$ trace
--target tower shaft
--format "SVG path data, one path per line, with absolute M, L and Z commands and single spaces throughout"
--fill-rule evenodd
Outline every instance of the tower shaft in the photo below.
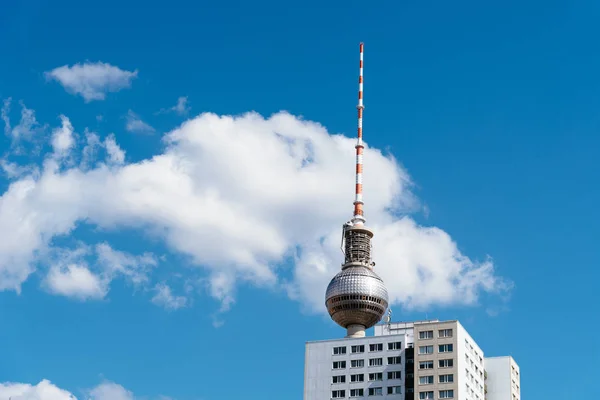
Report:
M 363 137 L 363 112 L 364 108 L 363 101 L 363 65 L 364 45 L 361 41 L 360 46 L 359 77 L 358 103 L 357 108 L 358 116 L 357 139 L 357 143 L 355 147 L 356 151 L 356 175 L 355 190 L 354 213 L 352 221 L 354 225 L 366 223 L 365 222 L 363 207 L 362 177 L 363 173 L 363 154 L 364 150 Z

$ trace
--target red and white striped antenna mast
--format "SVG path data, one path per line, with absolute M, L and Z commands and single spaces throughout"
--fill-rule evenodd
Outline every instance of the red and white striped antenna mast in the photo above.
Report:
M 363 101 L 363 65 L 364 43 L 360 42 L 360 49 L 359 74 L 359 80 L 358 103 L 357 108 L 358 116 L 357 143 L 355 147 L 356 151 L 356 179 L 355 190 L 354 215 L 351 221 L 353 225 L 357 225 L 364 224 L 365 222 L 363 207 L 363 187 L 362 183 L 363 171 L 363 154 L 364 150 L 363 137 L 363 112 L 364 108 Z

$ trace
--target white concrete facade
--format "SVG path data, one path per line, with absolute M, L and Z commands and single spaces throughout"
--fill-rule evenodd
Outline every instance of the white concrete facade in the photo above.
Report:
M 510 355 L 503 357 L 489 357 L 485 358 L 485 363 L 487 375 L 487 400 L 520 400 L 520 369 L 518 365 Z
M 309 400 L 340 398 L 360 398 L 372 396 L 379 398 L 404 399 L 404 383 L 405 375 L 404 366 L 407 337 L 403 334 L 385 336 L 378 336 L 311 342 L 306 344 L 304 399 Z
M 459 322 L 457 320 L 458 346 L 458 364 L 459 398 L 467 400 L 485 400 L 485 378 L 484 355 L 482 350 Z

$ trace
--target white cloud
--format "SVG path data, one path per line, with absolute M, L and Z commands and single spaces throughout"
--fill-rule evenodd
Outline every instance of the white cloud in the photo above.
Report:
M 45 73 L 47 79 L 58 81 L 68 92 L 80 95 L 84 98 L 85 102 L 89 102 L 95 100 L 104 100 L 108 92 L 116 92 L 125 88 L 129 88 L 133 79 L 137 77 L 137 70 L 133 71 L 124 70 L 106 63 L 98 62 L 94 63 L 86 62 L 82 64 L 79 63 L 72 66 L 65 65 L 54 69 Z
M 134 400 L 134 396 L 132 392 L 129 391 L 122 386 L 118 384 L 110 382 L 104 382 L 93 389 L 89 392 L 90 400 Z
M 204 114 L 187 122 L 165 136 L 166 149 L 163 153 L 137 163 L 110 165 L 100 162 L 90 169 L 74 167 L 60 171 L 47 167 L 37 176 L 24 177 L 14 182 L 0 200 L 0 289 L 18 289 L 33 269 L 34 254 L 47 247 L 51 237 L 69 234 L 77 222 L 83 221 L 101 228 L 136 228 L 155 238 L 162 238 L 172 251 L 188 256 L 191 262 L 206 269 L 209 294 L 221 301 L 224 311 L 234 302 L 236 285 L 242 282 L 269 288 L 283 287 L 309 310 L 323 312 L 325 286 L 340 267 L 341 259 L 339 248 L 341 226 L 352 214 L 354 139 L 330 134 L 320 125 L 281 112 L 267 119 L 253 113 L 235 117 Z M 491 260 L 475 261 L 462 254 L 450 236 L 440 229 L 420 226 L 404 214 L 414 210 L 417 204 L 409 190 L 410 178 L 394 159 L 368 147 L 365 151 L 365 206 L 368 223 L 375 231 L 374 250 L 377 272 L 385 279 L 393 303 L 413 307 L 425 307 L 434 304 L 475 304 L 481 292 L 507 291 L 507 283 L 495 274 Z M 294 260 L 291 280 L 282 279 L 279 265 L 291 256 Z
M 126 119 L 126 130 L 130 132 L 135 133 L 150 134 L 155 132 L 154 128 L 145 122 L 136 114 L 131 110 L 129 110 Z
M 178 98 L 176 105 L 167 109 L 161 109 L 157 114 L 167 113 L 170 112 L 174 112 L 181 116 L 189 114 L 190 108 L 188 105 L 188 100 L 187 96 L 183 96 Z
M 42 285 L 51 293 L 80 300 L 97 300 L 105 298 L 109 290 L 110 282 L 119 277 L 123 277 L 135 286 L 139 286 L 148 282 L 148 275 L 153 267 L 157 265 L 156 257 L 149 253 L 138 256 L 115 250 L 106 243 L 100 243 L 93 247 L 81 244 L 74 249 L 62 248 L 49 248 L 42 255 L 50 266 Z
M 0 400 L 37 400 L 77 400 L 77 397 L 70 392 L 60 388 L 55 385 L 48 380 L 44 379 L 36 385 L 8 382 L 0 383 Z M 85 391 L 86 395 L 81 397 L 81 399 L 92 400 L 136 400 L 134 394 L 120 385 L 110 381 L 106 381 L 93 388 Z M 159 396 L 159 398 L 167 398 L 164 396 Z
M 75 142 L 73 127 L 69 119 L 63 115 L 60 116 L 62 126 L 53 130 L 51 142 L 54 151 L 57 156 L 62 157 L 66 155 L 69 151 L 74 146 Z
M 90 271 L 87 266 L 73 264 L 69 264 L 64 266 L 52 266 L 46 278 L 46 284 L 52 293 L 83 300 L 90 299 L 100 299 L 104 298 L 108 290 L 107 283 L 99 276 Z
M 163 307 L 168 310 L 176 310 L 183 307 L 187 306 L 187 298 L 183 296 L 177 296 L 173 295 L 171 288 L 167 285 L 163 283 L 156 285 L 154 289 L 156 293 L 152 299 L 152 302 L 157 305 Z
M 19 383 L 0 383 L 0 400 L 6 400 L 10 399 L 13 400 L 76 400 L 76 397 L 69 392 L 59 388 L 47 380 L 43 380 L 36 385 L 34 385 Z
M 107 152 L 109 157 L 109 162 L 113 164 L 123 164 L 125 159 L 125 153 L 119 146 L 116 141 L 114 134 L 106 137 L 104 143 Z

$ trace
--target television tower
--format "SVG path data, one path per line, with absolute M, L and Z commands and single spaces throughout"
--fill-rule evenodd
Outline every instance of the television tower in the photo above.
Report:
M 364 337 L 366 329 L 371 327 L 381 320 L 388 306 L 388 292 L 382 280 L 373 270 L 375 264 L 371 258 L 373 232 L 365 226 L 365 221 L 363 207 L 362 177 L 363 173 L 363 150 L 364 152 L 362 121 L 364 107 L 363 102 L 363 56 L 364 44 L 360 43 L 359 85 L 358 102 L 358 126 L 356 150 L 356 180 L 353 218 L 343 225 L 342 248 L 345 258 L 342 269 L 330 282 L 326 291 L 326 306 L 330 316 L 337 324 L 347 329 L 347 337 Z

